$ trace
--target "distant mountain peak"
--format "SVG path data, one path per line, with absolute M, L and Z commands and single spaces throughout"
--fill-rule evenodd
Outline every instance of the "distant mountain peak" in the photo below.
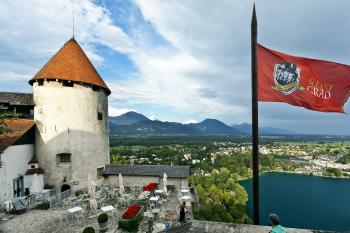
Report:
M 227 125 L 224 123 L 216 119 L 208 118 L 199 123 L 194 124 L 190 124 L 202 133 L 211 134 L 243 134 L 240 131 Z
M 141 114 L 134 111 L 130 111 L 119 116 L 109 118 L 111 135 L 116 136 L 154 135 L 185 135 L 189 136 L 204 135 L 247 135 L 251 134 L 251 124 L 246 122 L 239 124 L 229 126 L 219 120 L 212 118 L 208 118 L 198 123 L 183 124 L 175 122 L 160 121 L 159 119 L 152 120 Z M 295 134 L 295 133 L 287 130 L 269 127 L 259 127 L 260 134 L 271 134 L 282 135 Z
M 221 122 L 222 124 L 222 122 L 216 119 L 212 118 L 207 118 L 201 122 Z
M 297 133 L 284 129 L 277 128 L 271 127 L 259 127 L 259 132 L 260 134 L 269 135 L 288 135 L 297 134 Z M 252 132 L 252 125 L 246 122 L 245 122 L 241 124 L 235 124 L 231 126 L 247 134 L 251 134 Z
M 131 125 L 137 122 L 146 121 L 150 121 L 150 119 L 143 115 L 134 111 L 130 111 L 118 116 L 114 117 L 110 117 L 110 121 L 112 124 L 119 125 Z
M 143 115 L 134 111 L 130 111 L 128 112 L 127 112 L 123 114 L 119 115 L 122 116 L 130 116 L 128 117 L 135 116 L 141 116 L 146 118 L 148 118 Z

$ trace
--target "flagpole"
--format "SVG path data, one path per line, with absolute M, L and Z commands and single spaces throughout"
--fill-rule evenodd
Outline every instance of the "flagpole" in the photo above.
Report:
M 259 225 L 259 148 L 258 133 L 259 135 L 258 128 L 258 86 L 257 71 L 258 67 L 257 58 L 257 21 L 255 8 L 255 4 L 254 4 L 252 16 L 251 27 L 251 69 L 252 79 L 251 83 L 252 93 L 252 145 L 253 167 L 253 220 L 255 225 Z

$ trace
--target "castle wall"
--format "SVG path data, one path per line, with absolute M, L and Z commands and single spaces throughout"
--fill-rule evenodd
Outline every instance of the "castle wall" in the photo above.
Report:
M 108 98 L 104 91 L 100 89 L 96 91 L 87 85 L 74 83 L 73 87 L 62 86 L 62 83 L 58 81 L 45 81 L 43 86 L 38 86 L 38 82 L 33 82 L 33 94 L 35 106 L 34 111 L 34 117 L 37 127 L 36 131 L 35 152 L 40 165 L 45 171 L 44 178 L 45 184 L 54 185 L 56 189 L 60 190 L 63 184 L 67 184 L 75 190 L 86 188 L 88 178 L 93 179 L 98 182 L 103 180 L 97 178 L 97 169 L 105 166 L 109 161 L 108 107 Z M 70 162 L 60 163 L 58 153 L 70 153 Z M 103 120 L 98 120 L 98 112 L 102 112 Z

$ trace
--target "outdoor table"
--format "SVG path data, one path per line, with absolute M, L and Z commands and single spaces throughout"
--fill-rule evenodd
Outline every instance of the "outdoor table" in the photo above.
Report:
M 154 217 L 153 214 L 154 213 L 150 211 L 146 211 L 145 213 L 144 211 L 144 216 L 149 217 Z
M 156 223 L 155 225 L 154 223 L 153 230 L 152 232 L 155 233 L 161 232 L 165 230 L 166 230 L 166 228 L 165 224 L 161 223 Z
M 84 210 L 80 207 L 75 207 L 68 209 L 68 211 L 71 215 L 73 220 L 74 217 L 76 217 L 76 214 L 81 211 Z
M 124 193 L 120 195 L 125 198 L 129 198 L 131 196 L 129 195 L 130 194 Z
M 154 213 L 154 218 L 158 218 L 159 217 L 160 209 L 159 208 L 155 208 L 153 209 L 152 210 L 153 215 Z
M 157 202 L 158 201 L 160 197 L 158 196 L 154 196 L 152 197 L 148 200 L 153 201 Z
M 101 207 L 101 210 L 104 212 L 112 211 L 116 209 L 112 206 L 110 205 L 108 206 Z
M 182 200 L 188 201 L 193 198 L 190 197 L 190 196 L 186 195 L 179 198 Z
M 186 193 L 190 191 L 187 189 L 181 189 L 180 192 L 182 193 Z
M 69 211 L 72 215 L 73 214 L 77 212 L 82 211 L 82 208 L 80 207 L 76 207 L 68 209 L 68 213 Z

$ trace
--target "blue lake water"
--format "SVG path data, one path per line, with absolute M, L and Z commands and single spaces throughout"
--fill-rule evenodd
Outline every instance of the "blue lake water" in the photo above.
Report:
M 289 227 L 341 231 L 350 231 L 350 179 L 336 179 L 303 175 L 273 172 L 269 173 L 265 173 L 260 176 L 260 221 L 262 225 L 267 225 L 269 212 L 278 214 L 282 225 Z M 248 179 L 240 182 L 241 185 L 245 187 L 249 195 L 248 208 L 249 215 L 252 216 L 253 209 L 252 204 L 252 180 Z

